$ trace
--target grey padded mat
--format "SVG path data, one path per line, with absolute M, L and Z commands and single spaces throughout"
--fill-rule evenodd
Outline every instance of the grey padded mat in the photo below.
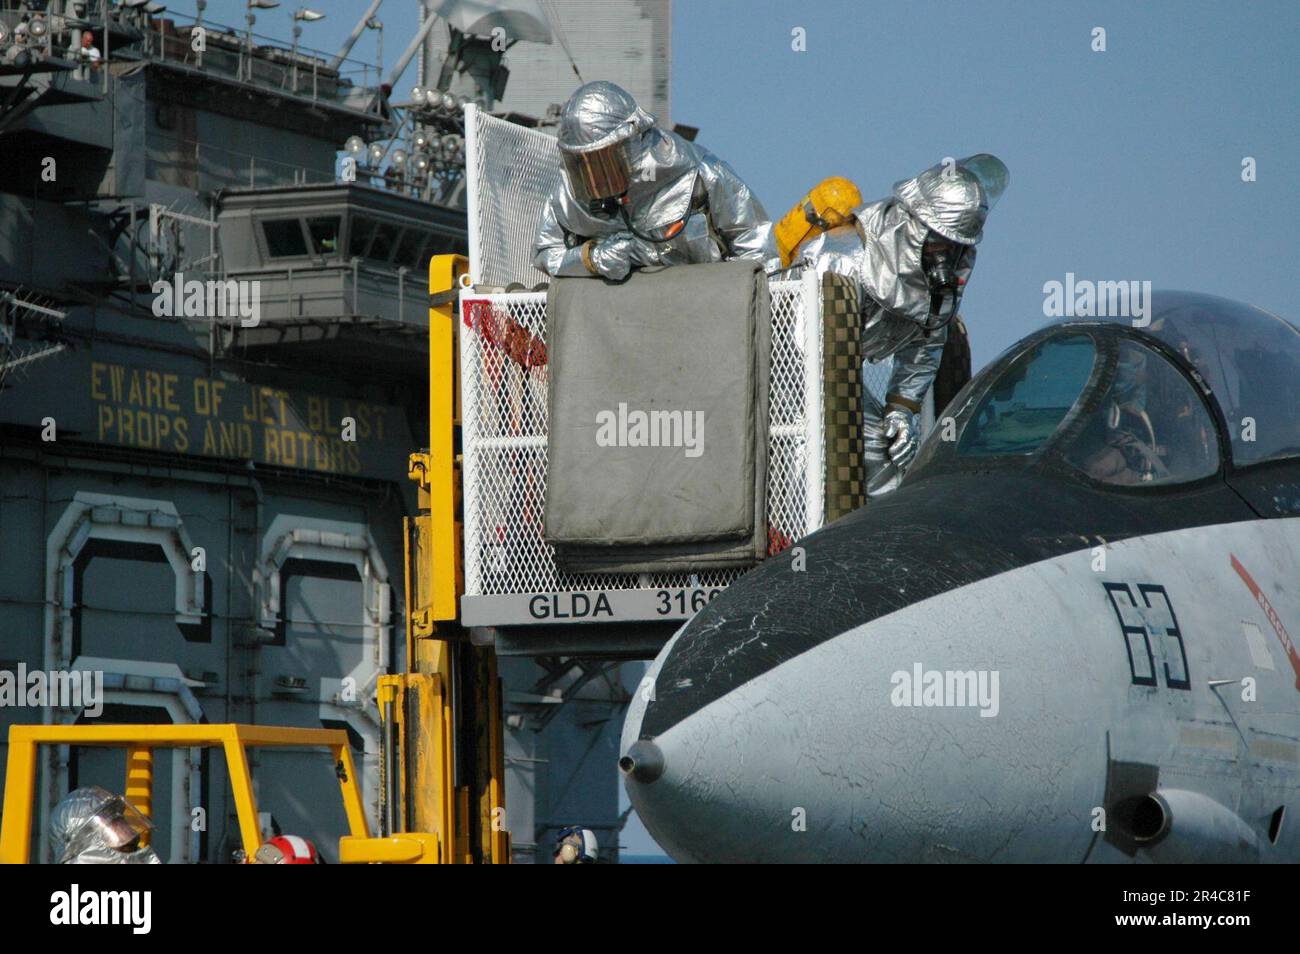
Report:
M 548 291 L 548 473 L 543 528 L 562 568 L 578 572 L 672 571 L 751 565 L 766 555 L 766 472 L 771 316 L 767 282 L 757 262 L 740 261 L 637 271 L 621 284 L 582 278 L 556 279 Z

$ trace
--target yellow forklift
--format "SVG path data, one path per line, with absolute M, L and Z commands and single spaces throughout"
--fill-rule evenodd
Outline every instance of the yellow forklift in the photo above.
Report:
M 382 785 L 379 839 L 342 844 L 342 861 L 384 861 L 384 841 L 399 844 L 411 837 L 433 836 L 423 862 L 462 863 L 509 863 L 510 836 L 505 827 L 503 692 L 493 648 L 474 646 L 457 620 L 459 596 L 463 589 L 460 461 L 456 453 L 456 431 L 460 426 L 456 302 L 469 266 L 464 255 L 434 255 L 429 264 L 429 451 L 411 455 L 408 476 L 418 484 L 418 516 L 406 519 L 406 672 L 379 679 Z
M 459 424 L 456 298 L 469 261 L 461 255 L 434 256 L 429 265 L 429 450 L 411 455 L 407 475 L 418 484 L 418 516 L 405 518 L 405 672 L 379 677 L 377 692 L 381 724 L 379 832 L 370 834 L 345 731 L 248 725 L 34 725 L 12 726 L 0 834 L 0 863 L 30 862 L 39 749 L 42 744 L 125 748 L 128 762 L 123 788 L 126 801 L 148 818 L 154 801 L 153 753 L 160 748 L 209 748 L 224 753 L 236 808 L 244 857 L 254 859 L 262 839 L 247 752 L 249 747 L 306 746 L 330 750 L 349 828 L 339 839 L 339 860 L 344 863 L 509 863 L 511 838 L 505 828 L 502 690 L 493 649 L 473 645 L 456 619 L 462 583 L 459 461 L 455 455 L 455 431 Z

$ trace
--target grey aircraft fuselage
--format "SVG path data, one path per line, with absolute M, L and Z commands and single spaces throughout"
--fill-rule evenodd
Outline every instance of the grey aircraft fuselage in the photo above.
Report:
M 1054 325 L 1016 344 L 974 379 L 940 418 L 902 488 L 810 536 L 742 577 L 680 629 L 650 667 L 626 717 L 620 761 L 631 800 L 650 833 L 676 860 L 727 862 L 1300 862 L 1300 744 L 1300 479 L 1300 334 L 1273 315 L 1207 296 L 1163 292 L 1149 329 L 1093 320 Z

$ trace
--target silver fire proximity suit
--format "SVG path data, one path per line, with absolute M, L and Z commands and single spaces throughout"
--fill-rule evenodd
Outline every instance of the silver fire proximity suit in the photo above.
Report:
M 152 825 L 142 814 L 123 799 L 99 787 L 90 786 L 77 789 L 65 796 L 56 806 L 51 814 L 49 838 L 55 861 L 60 864 L 161 864 L 160 859 L 152 849 L 139 846 L 140 837 L 152 829 Z
M 938 369 L 948 334 L 948 325 L 957 312 L 962 287 L 971 274 L 985 219 L 1010 179 L 1005 165 L 994 156 L 982 154 L 939 164 L 912 178 L 895 183 L 892 196 L 855 209 L 853 223 L 830 230 L 805 243 L 794 255 L 821 275 L 828 271 L 853 279 L 858 286 L 863 356 L 872 363 L 892 356 L 895 361 L 883 404 L 864 388 L 864 449 L 868 494 L 876 496 L 896 489 L 918 446 L 915 418 Z
M 552 276 L 597 276 L 620 281 L 633 267 L 708 262 L 737 258 L 759 259 L 766 268 L 780 267 L 770 221 L 761 204 L 730 166 L 703 148 L 657 126 L 652 116 L 639 108 L 631 95 L 613 83 L 601 81 L 585 84 L 565 103 L 557 139 L 565 169 L 543 211 L 535 244 L 534 265 Z

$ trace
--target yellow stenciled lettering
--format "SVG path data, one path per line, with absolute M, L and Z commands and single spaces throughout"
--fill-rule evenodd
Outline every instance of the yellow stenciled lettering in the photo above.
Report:
M 264 423 L 270 426 L 278 425 L 278 415 L 274 406 L 276 394 L 275 390 L 269 387 L 259 387 L 260 396 L 259 407 Z
M 144 410 L 134 411 L 136 418 L 136 429 L 138 446 L 148 449 L 154 448 L 154 415 Z
M 176 413 L 181 410 L 176 400 L 176 388 L 179 378 L 177 374 L 173 373 L 168 373 L 163 376 L 163 406 L 166 411 Z
M 140 379 L 140 372 L 136 369 L 131 369 L 129 375 L 129 386 L 127 403 L 138 406 L 143 403 L 143 390 Z
M 322 436 L 317 435 L 312 438 L 312 445 L 314 453 L 313 459 L 315 469 L 323 471 L 332 471 L 328 440 Z

